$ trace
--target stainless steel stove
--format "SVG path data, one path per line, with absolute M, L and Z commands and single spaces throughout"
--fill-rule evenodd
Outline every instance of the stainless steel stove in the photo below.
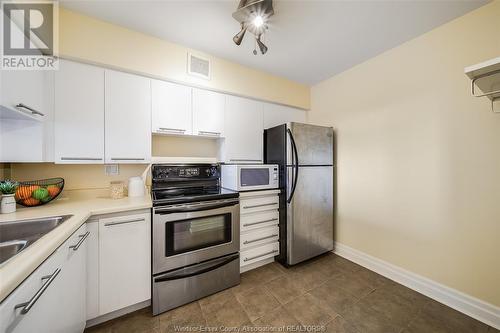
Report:
M 155 315 L 238 284 L 240 280 L 239 263 L 239 193 L 220 188 L 220 167 L 216 164 L 154 164 L 152 168 L 153 223 L 152 232 L 152 308 Z

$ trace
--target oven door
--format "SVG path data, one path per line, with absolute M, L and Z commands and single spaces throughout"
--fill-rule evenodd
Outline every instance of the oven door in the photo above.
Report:
M 230 254 L 239 252 L 239 199 L 226 199 L 195 203 L 157 207 L 154 208 L 152 244 L 153 258 L 153 275 Z

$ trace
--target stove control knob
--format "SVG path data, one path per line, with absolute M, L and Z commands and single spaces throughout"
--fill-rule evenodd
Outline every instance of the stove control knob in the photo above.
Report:
M 217 168 L 215 167 L 211 167 L 210 170 L 210 175 L 213 176 L 217 176 Z

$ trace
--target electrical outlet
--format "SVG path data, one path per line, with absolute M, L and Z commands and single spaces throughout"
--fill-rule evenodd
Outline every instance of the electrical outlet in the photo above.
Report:
M 105 170 L 105 175 L 110 176 L 114 176 L 119 175 L 119 165 L 117 164 L 110 164 L 104 166 Z

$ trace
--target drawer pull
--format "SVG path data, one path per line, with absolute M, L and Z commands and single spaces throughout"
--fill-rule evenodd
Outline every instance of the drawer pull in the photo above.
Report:
M 273 218 L 271 219 L 266 220 L 250 223 L 246 223 L 242 225 L 245 226 L 243 227 L 256 225 L 269 222 L 276 221 L 279 219 L 277 218 Z
M 113 226 L 125 224 L 137 222 L 141 222 L 144 221 L 144 218 L 137 218 L 139 219 L 135 219 L 126 221 L 121 221 L 105 223 L 104 226 Z
M 243 244 L 248 244 L 256 242 L 267 239 L 277 237 L 279 236 L 277 234 L 273 234 L 273 235 L 268 236 L 255 239 L 251 240 L 244 241 Z
M 269 203 L 265 204 L 261 204 L 248 206 L 243 206 L 244 209 L 255 208 L 259 207 L 272 206 L 276 205 L 278 203 Z
M 279 250 L 272 250 L 274 251 L 266 252 L 266 253 L 251 257 L 246 257 L 244 258 L 244 262 L 245 262 L 259 258 L 267 255 L 276 253 L 277 255 L 278 251 Z
M 42 280 L 47 279 L 47 280 L 35 294 L 31 299 L 27 302 L 22 303 L 15 306 L 15 309 L 22 308 L 20 312 L 22 315 L 27 314 L 41 296 L 61 271 L 61 270 L 62 269 L 58 268 L 52 274 L 46 277 L 42 277 Z
M 83 235 L 79 235 L 80 239 L 77 243 L 76 245 L 73 245 L 68 248 L 75 250 L 73 251 L 77 251 L 81 245 L 90 234 L 90 232 L 88 231 Z

